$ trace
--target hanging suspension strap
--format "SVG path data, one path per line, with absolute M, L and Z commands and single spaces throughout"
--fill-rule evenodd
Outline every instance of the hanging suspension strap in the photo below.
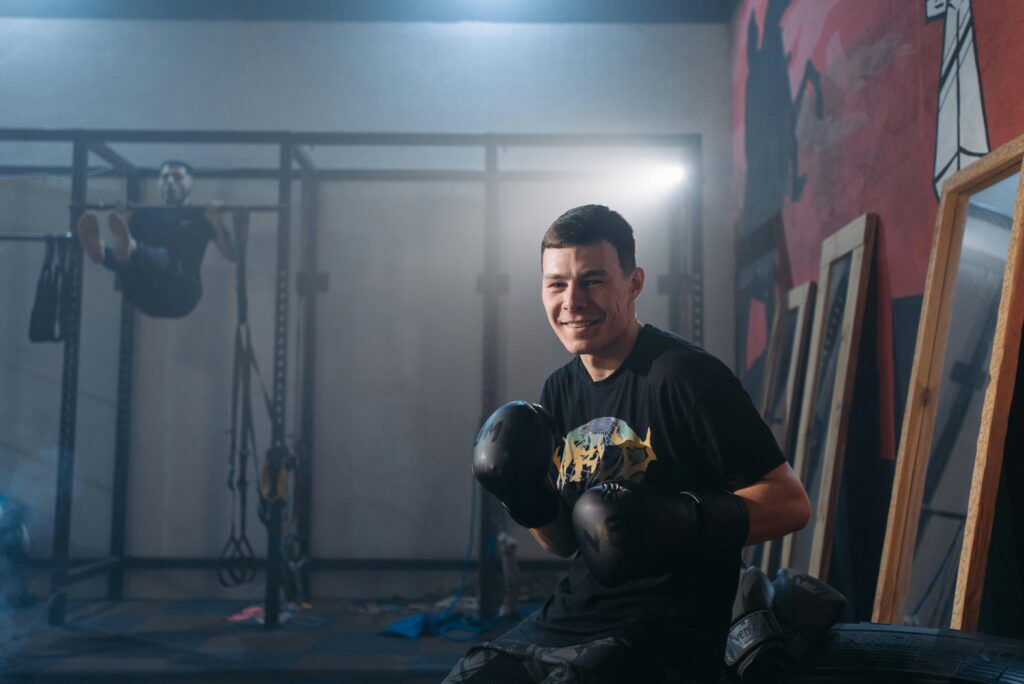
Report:
M 57 341 L 55 326 L 56 326 L 58 290 L 54 281 L 54 267 L 55 243 L 47 238 L 45 255 L 40 275 L 37 282 L 36 294 L 31 313 L 29 329 L 29 341 L 34 342 L 44 342 Z
M 235 335 L 230 438 L 228 462 L 228 486 L 232 497 L 230 533 L 221 553 L 218 565 L 218 579 L 223 586 L 230 587 L 248 583 L 256 577 L 256 555 L 247 535 L 247 503 L 249 459 L 253 461 L 253 473 L 258 472 L 256 461 L 257 455 L 251 400 L 251 371 L 255 363 L 248 323 L 248 309 L 246 276 L 248 213 L 236 212 L 233 217 L 237 256 L 236 269 L 237 323 Z
M 67 260 L 68 240 L 65 236 L 47 235 L 42 238 L 47 245 L 43 264 L 38 281 L 30 319 L 28 337 L 31 342 L 59 342 L 63 341 L 67 324 L 65 311 L 68 307 L 66 301 L 65 275 Z

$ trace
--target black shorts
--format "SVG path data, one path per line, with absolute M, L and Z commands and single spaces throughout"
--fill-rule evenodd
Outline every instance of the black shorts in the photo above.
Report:
M 544 647 L 511 638 L 508 634 L 494 640 L 474 645 L 445 678 L 442 684 L 480 684 L 485 682 L 493 684 L 532 684 L 540 681 L 546 684 L 617 684 L 623 682 L 642 682 L 654 684 L 696 684 L 697 680 L 690 679 L 663 663 L 652 660 L 649 653 L 645 653 L 624 639 L 616 637 L 606 637 L 570 646 Z

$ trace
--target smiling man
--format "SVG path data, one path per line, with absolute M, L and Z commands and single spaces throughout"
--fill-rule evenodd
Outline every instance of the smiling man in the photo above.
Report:
M 636 319 L 636 302 L 643 290 L 646 273 L 636 265 L 633 230 L 621 215 L 604 206 L 588 205 L 569 210 L 552 224 L 541 241 L 542 299 L 554 333 L 573 358 L 546 379 L 539 405 L 515 402 L 499 408 L 482 427 L 474 452 L 474 470 L 483 485 L 499 498 L 514 520 L 527 527 L 544 550 L 574 559 L 570 570 L 540 609 L 498 639 L 474 646 L 446 682 L 528 682 L 717 681 L 736 591 L 742 546 L 781 536 L 805 525 L 810 513 L 807 495 L 739 382 L 724 364 L 689 341 Z

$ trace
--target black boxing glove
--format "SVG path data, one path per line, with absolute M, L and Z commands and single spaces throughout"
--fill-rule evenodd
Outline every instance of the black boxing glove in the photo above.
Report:
M 521 401 L 512 401 L 493 412 L 478 432 L 474 448 L 473 463 L 474 474 L 482 486 L 498 498 L 514 521 L 527 528 L 540 528 L 554 521 L 559 512 L 560 500 L 552 475 L 554 454 L 561 440 L 552 417 L 542 406 Z
M 738 552 L 746 540 L 750 528 L 746 505 L 741 498 L 724 491 L 674 493 L 627 481 L 611 481 L 589 488 L 574 504 L 572 516 L 573 526 L 580 552 L 592 575 L 601 585 L 612 587 L 632 579 L 667 574 L 693 560 L 696 554 Z
M 773 611 L 774 587 L 767 577 L 758 567 L 750 566 L 741 571 L 737 593 L 733 604 L 732 623 L 728 635 L 725 652 L 725 664 L 740 681 L 764 681 L 777 680 L 785 674 L 786 668 L 785 650 L 786 646 L 785 634 Z
M 790 575 L 785 568 L 779 570 L 773 583 L 774 593 L 773 610 L 786 635 L 788 656 L 795 661 L 801 659 L 811 647 L 826 634 L 827 630 L 837 622 L 845 609 L 846 601 L 845 596 L 829 585 L 814 577 L 804 574 Z

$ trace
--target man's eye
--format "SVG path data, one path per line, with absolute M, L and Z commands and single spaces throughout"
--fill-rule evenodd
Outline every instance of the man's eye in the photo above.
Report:
M 586 287 L 590 287 L 597 286 L 603 284 L 603 280 L 585 280 L 582 284 Z

